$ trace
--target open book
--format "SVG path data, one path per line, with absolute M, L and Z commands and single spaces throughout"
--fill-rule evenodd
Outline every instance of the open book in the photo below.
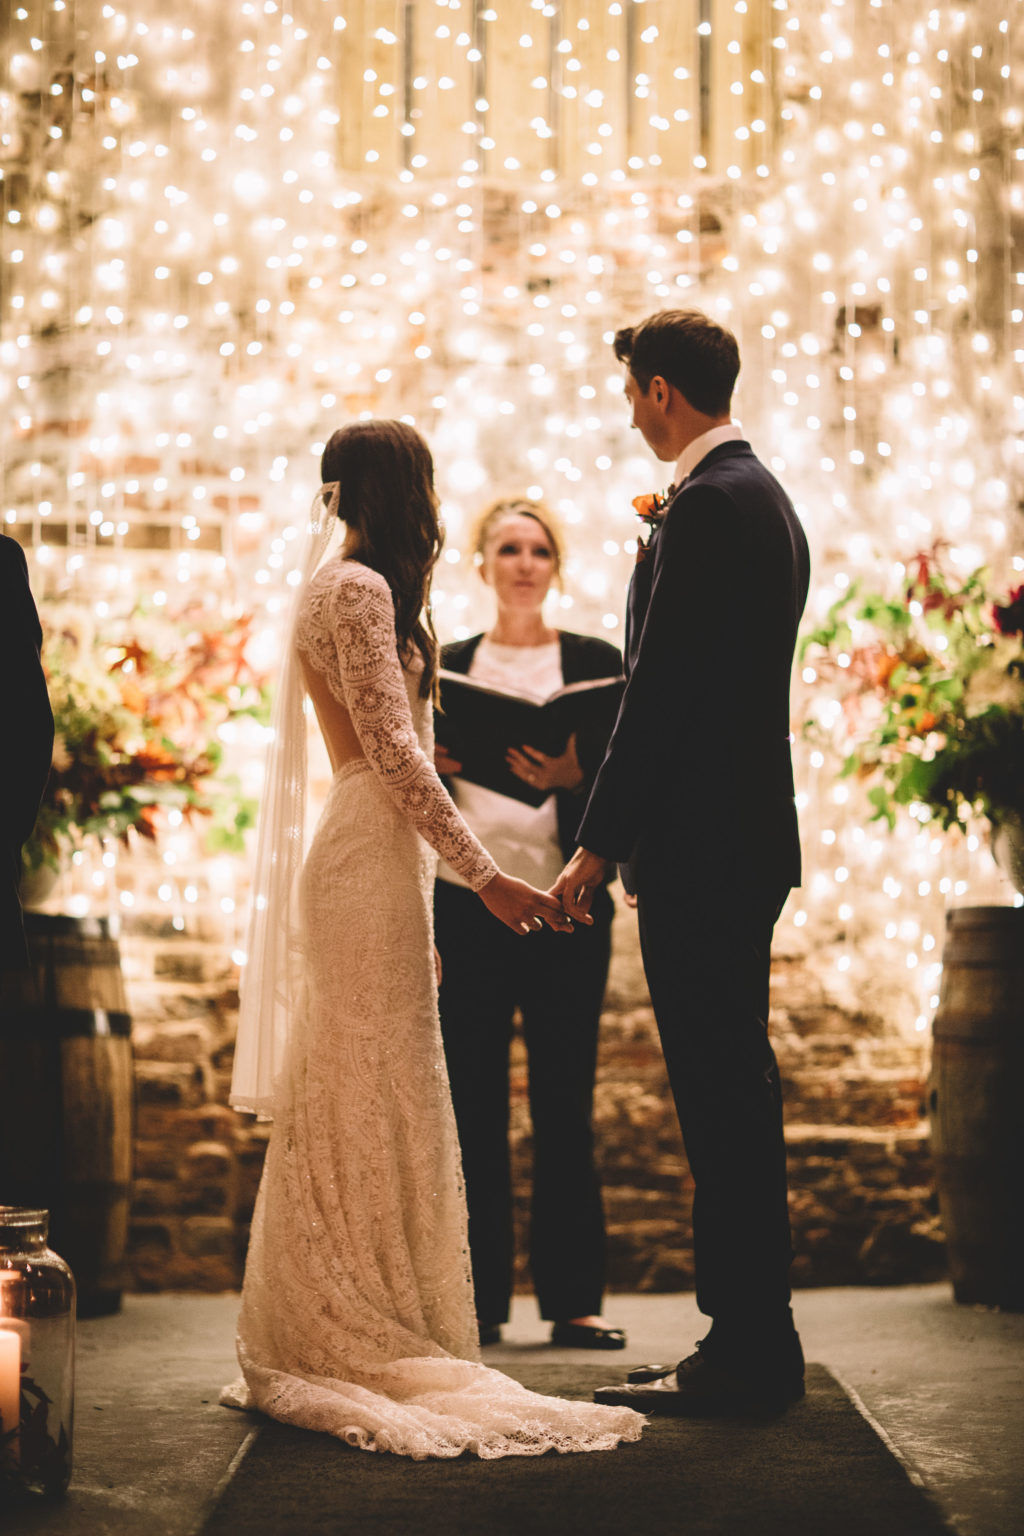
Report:
M 551 792 L 534 788 L 512 774 L 505 760 L 508 749 L 530 746 L 552 757 L 564 752 L 571 734 L 596 736 L 603 742 L 610 736 L 625 685 L 623 677 L 608 677 L 565 685 L 542 702 L 473 679 L 466 675 L 442 669 L 440 674 L 441 710 L 435 717 L 435 737 L 461 765 L 460 776 L 489 789 L 534 806 L 540 806 Z

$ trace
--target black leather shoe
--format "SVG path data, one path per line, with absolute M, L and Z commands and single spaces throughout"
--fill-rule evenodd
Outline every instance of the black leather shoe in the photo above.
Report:
M 629 1370 L 626 1379 L 628 1383 L 638 1383 L 649 1382 L 665 1376 L 675 1371 L 676 1366 L 665 1364 L 649 1364 Z
M 770 1374 L 745 1374 L 714 1363 L 698 1350 L 674 1367 L 652 1376 L 657 1367 L 645 1367 L 633 1373 L 625 1385 L 596 1389 L 593 1400 L 606 1405 L 631 1407 L 643 1413 L 677 1416 L 762 1416 L 780 1413 L 804 1396 L 803 1370 Z
M 500 1344 L 501 1340 L 501 1324 L 492 1324 L 478 1323 L 480 1347 Z
M 561 1347 L 602 1350 L 617 1350 L 626 1347 L 626 1336 L 623 1330 L 563 1321 L 554 1323 L 551 1336 L 551 1344 Z

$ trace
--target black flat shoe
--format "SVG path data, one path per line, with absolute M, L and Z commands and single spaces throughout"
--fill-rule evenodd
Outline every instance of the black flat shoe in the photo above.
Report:
M 602 1350 L 616 1350 L 626 1348 L 626 1336 L 623 1330 L 619 1329 L 567 1322 L 555 1322 L 552 1329 L 551 1342 L 554 1346 L 574 1348 Z
M 501 1344 L 501 1324 L 487 1324 L 479 1323 L 478 1327 L 479 1331 L 479 1343 L 481 1347 Z

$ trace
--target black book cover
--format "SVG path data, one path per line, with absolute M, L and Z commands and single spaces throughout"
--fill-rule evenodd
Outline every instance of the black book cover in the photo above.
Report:
M 552 757 L 563 753 L 571 735 L 584 731 L 607 739 L 613 728 L 625 684 L 624 677 L 608 677 L 566 685 L 541 702 L 444 669 L 440 673 L 441 709 L 435 716 L 435 737 L 461 766 L 460 777 L 533 806 L 540 806 L 551 792 L 530 787 L 511 772 L 505 760 L 508 749 L 530 746 Z

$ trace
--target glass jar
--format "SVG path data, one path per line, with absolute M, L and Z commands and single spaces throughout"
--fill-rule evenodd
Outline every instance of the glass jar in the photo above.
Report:
M 0 1485 L 55 1497 L 66 1490 L 71 1473 L 74 1383 L 75 1285 L 69 1266 L 46 1245 L 49 1217 L 45 1210 L 0 1205 Z

